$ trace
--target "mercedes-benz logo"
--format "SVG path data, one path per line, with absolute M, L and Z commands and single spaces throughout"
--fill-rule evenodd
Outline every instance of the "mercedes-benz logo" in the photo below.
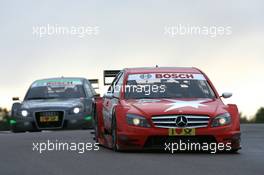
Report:
M 142 79 L 147 80 L 145 79 L 149 79 L 153 76 L 150 74 L 141 74 L 140 77 Z
M 187 126 L 188 122 L 187 118 L 184 116 L 178 116 L 175 121 L 176 125 L 176 126 L 180 127 L 184 127 Z

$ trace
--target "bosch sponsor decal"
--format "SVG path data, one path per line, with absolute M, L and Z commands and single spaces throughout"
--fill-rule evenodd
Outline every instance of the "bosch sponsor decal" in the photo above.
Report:
M 160 79 L 188 79 L 201 80 L 205 80 L 204 76 L 201 74 L 184 73 L 156 73 L 155 76 L 155 78 Z
M 134 80 L 138 81 L 147 80 L 147 81 L 163 79 L 171 79 L 188 80 L 206 80 L 204 76 L 202 74 L 184 73 L 151 73 L 149 74 L 130 74 L 128 78 L 128 80 Z

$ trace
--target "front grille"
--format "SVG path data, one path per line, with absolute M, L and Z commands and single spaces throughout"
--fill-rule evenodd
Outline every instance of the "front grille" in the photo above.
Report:
M 168 115 L 166 116 L 154 116 L 152 117 L 152 121 L 155 126 L 155 127 L 164 128 L 198 128 L 207 127 L 209 122 L 209 117 L 207 116 L 188 115 Z M 186 125 L 178 125 L 176 121 L 178 117 L 185 117 L 186 120 L 187 118 Z
M 64 114 L 64 112 L 62 111 L 43 111 L 39 112 L 36 112 L 35 115 L 36 123 L 38 128 L 41 129 L 50 129 L 61 128 L 63 124 Z M 41 117 L 45 117 L 43 116 L 47 117 L 51 117 L 58 116 L 58 121 L 44 121 L 46 122 L 41 121 Z

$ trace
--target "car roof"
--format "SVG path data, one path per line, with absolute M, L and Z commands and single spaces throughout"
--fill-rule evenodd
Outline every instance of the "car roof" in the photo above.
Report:
M 170 73 L 174 72 L 185 73 L 202 73 L 198 68 L 192 67 L 139 67 L 137 68 L 125 68 L 124 71 L 129 74 L 142 73 L 163 73 L 167 72 Z
M 82 81 L 86 79 L 82 77 L 54 77 L 52 78 L 47 78 L 35 80 L 35 82 L 38 81 L 49 81 L 61 79 L 72 79 L 72 80 L 76 79 Z

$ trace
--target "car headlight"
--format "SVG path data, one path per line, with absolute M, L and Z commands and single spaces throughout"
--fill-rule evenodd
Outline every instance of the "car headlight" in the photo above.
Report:
M 214 118 L 212 123 L 212 127 L 215 127 L 229 125 L 231 122 L 231 117 L 229 113 L 223 113 L 225 114 L 221 114 Z
M 79 107 L 75 107 L 74 109 L 73 107 L 73 112 L 74 114 L 78 114 L 81 110 Z
M 146 119 L 147 118 L 138 115 L 132 114 L 127 114 L 127 123 L 130 125 L 144 127 L 150 127 L 150 125 Z
M 21 114 L 23 117 L 27 117 L 29 113 L 28 112 L 27 110 L 23 110 L 22 109 Z

